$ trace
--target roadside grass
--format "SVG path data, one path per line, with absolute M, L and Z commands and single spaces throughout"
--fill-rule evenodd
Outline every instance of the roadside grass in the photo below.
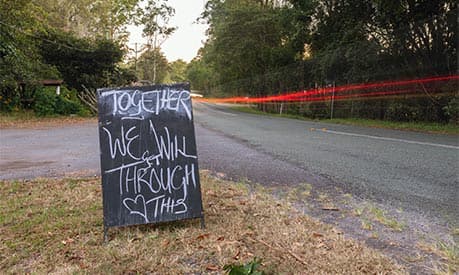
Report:
M 424 122 L 400 122 L 377 120 L 366 119 L 352 118 L 348 118 L 346 119 L 332 119 L 322 120 L 323 122 L 327 122 L 339 124 L 352 125 L 369 127 L 382 128 L 401 130 L 417 131 L 430 133 L 445 134 L 450 134 L 459 135 L 459 126 L 451 124 L 430 123 Z
M 447 243 L 443 241 L 439 241 L 435 244 L 421 242 L 417 244 L 420 249 L 429 253 L 433 253 L 441 257 L 445 261 L 436 263 L 436 269 L 434 270 L 436 274 L 457 274 L 459 271 L 459 244 L 456 242 L 451 243 Z
M 235 110 L 247 113 L 263 115 L 268 115 L 278 117 L 320 122 L 338 124 L 360 126 L 378 128 L 382 128 L 399 130 L 403 130 L 423 132 L 439 134 L 446 134 L 459 135 L 459 126 L 452 124 L 429 123 L 425 122 L 399 122 L 378 120 L 354 118 L 316 119 L 308 118 L 300 115 L 284 114 L 267 113 L 251 107 L 249 106 L 236 106 L 230 107 Z
M 256 190 L 249 191 L 247 184 L 222 181 L 201 172 L 201 178 L 206 224 L 206 230 L 201 230 L 198 219 L 155 225 L 136 226 L 111 229 L 108 243 L 103 243 L 103 221 L 100 178 L 89 178 L 37 179 L 30 181 L 0 181 L 0 234 L 2 238 L 0 245 L 0 273 L 114 273 L 118 274 L 133 273 L 179 274 L 190 273 L 223 273 L 224 265 L 235 265 L 253 262 L 255 258 L 263 260 L 260 269 L 270 274 L 315 274 L 319 273 L 348 274 L 364 273 L 383 274 L 398 274 L 406 272 L 380 253 L 354 241 L 345 238 L 341 232 L 308 217 L 295 210 L 287 201 L 276 199 L 268 193 Z
M 372 204 L 369 208 L 369 212 L 370 212 L 373 219 L 378 222 L 385 226 L 386 226 L 392 229 L 392 230 L 400 232 L 404 230 L 405 226 L 405 224 L 401 222 L 396 220 L 395 218 L 389 217 L 385 211 L 373 205 Z
M 96 121 L 96 118 L 89 117 L 73 116 L 60 116 L 58 115 L 54 116 L 40 117 L 36 116 L 34 112 L 29 110 L 24 111 L 20 111 L 8 113 L 0 112 L 0 129 L 13 128 L 31 128 L 50 127 L 68 124 L 72 124 L 85 122 L 90 121 Z
M 369 231 L 373 230 L 373 226 L 371 222 L 365 219 L 362 219 L 361 221 L 361 225 L 362 229 L 368 230 Z
M 353 208 L 352 213 L 355 217 L 360 217 L 362 224 L 362 228 L 367 230 L 371 230 L 372 228 L 371 220 L 379 223 L 389 228 L 394 231 L 399 232 L 403 231 L 406 226 L 402 221 L 398 221 L 394 218 L 389 216 L 385 211 L 379 208 L 372 204 L 367 203 L 366 205 L 357 206 Z

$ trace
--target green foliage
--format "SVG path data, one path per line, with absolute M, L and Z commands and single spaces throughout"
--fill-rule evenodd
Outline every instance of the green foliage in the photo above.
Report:
M 51 113 L 53 103 L 42 101 L 46 95 L 37 95 L 38 103 L 33 105 L 35 85 L 45 79 L 63 79 L 70 88 L 82 91 L 82 84 L 90 89 L 109 86 L 119 86 L 128 84 L 136 80 L 135 74 L 131 71 L 120 68 L 118 64 L 122 61 L 124 53 L 123 46 L 117 41 L 122 41 L 125 36 L 125 24 L 131 22 L 137 10 L 138 0 L 114 0 L 100 1 L 78 0 L 18 0 L 14 1 L 0 0 L 0 111 L 11 111 L 30 108 L 35 105 L 39 112 L 45 114 Z M 78 107 L 64 98 L 57 98 L 59 104 L 53 113 L 72 113 L 77 111 Z
M 207 96 L 210 95 L 211 90 L 211 86 L 215 81 L 216 76 L 210 67 L 210 65 L 205 63 L 202 59 L 194 58 L 188 65 L 186 69 L 186 78 L 190 81 L 191 85 L 191 89 L 200 91 L 203 95 Z
M 168 74 L 169 68 L 168 62 L 166 58 L 162 52 L 158 49 L 154 50 L 152 49 L 144 52 L 140 57 L 138 63 L 138 74 L 140 79 L 145 80 L 149 80 L 155 83 L 162 83 Z
M 138 78 L 142 80 L 149 80 L 154 83 L 161 83 L 166 81 L 176 81 L 171 79 L 165 79 L 168 77 L 170 70 L 167 59 L 161 51 L 161 46 L 176 29 L 176 27 L 170 26 L 169 23 L 170 18 L 175 14 L 175 9 L 167 5 L 166 1 L 149 0 L 144 3 L 144 7 L 137 10 L 137 16 L 138 20 L 135 23 L 143 26 L 143 35 L 147 40 L 147 51 L 143 52 L 138 61 L 136 68 Z
M 184 82 L 187 80 L 186 69 L 187 71 L 187 66 L 188 64 L 184 61 L 180 59 L 176 60 L 176 61 L 169 63 L 169 69 L 170 73 L 169 74 L 169 78 L 171 82 L 176 83 Z
M 19 106 L 20 102 L 20 95 L 18 89 L 15 87 L 14 83 L 3 83 L 2 88 L 0 92 L 0 111 L 5 112 L 9 112 L 17 110 Z
M 112 77 L 116 77 L 116 79 L 112 79 L 111 83 L 115 83 L 116 86 L 124 86 L 132 83 L 138 80 L 137 79 L 137 78 L 135 70 L 128 68 L 124 68 L 120 67 L 116 69 L 116 74 L 113 74 Z
M 46 63 L 54 65 L 58 69 L 67 85 L 73 89 L 81 90 L 82 85 L 94 89 L 119 84 L 109 77 L 115 74 L 118 68 L 117 63 L 121 61 L 124 53 L 119 44 L 113 41 L 104 39 L 98 39 L 94 40 L 88 39 L 78 38 L 72 34 L 58 31 L 49 31 L 40 35 L 41 40 L 37 41 L 39 44 L 40 53 Z
M 454 96 L 443 109 L 443 110 L 448 117 L 448 120 L 453 123 L 458 124 L 459 124 L 459 98 L 458 96 Z
M 192 86 L 214 95 L 225 96 L 260 96 L 325 87 L 334 82 L 337 86 L 353 83 L 377 82 L 388 80 L 418 78 L 435 75 L 457 75 L 457 22 L 458 5 L 452 0 L 429 1 L 421 0 L 408 1 L 356 0 L 332 1 L 302 0 L 274 1 L 240 0 L 210 0 L 201 18 L 209 24 L 209 39 L 201 50 L 199 57 L 190 63 L 187 73 Z M 419 94 L 423 98 L 404 98 L 377 100 L 354 100 L 335 102 L 334 117 L 354 117 L 400 121 L 435 121 L 440 122 L 457 121 L 456 106 L 450 96 L 457 90 L 457 86 L 450 83 L 442 87 L 420 87 Z M 298 105 L 289 104 L 283 111 L 296 115 L 304 115 L 314 118 L 329 117 L 331 104 L 327 101 Z M 267 111 L 279 112 L 280 104 L 258 106 Z
M 161 42 L 174 32 L 177 28 L 168 26 L 169 20 L 175 13 L 175 9 L 169 6 L 165 2 L 167 1 L 162 2 L 154 0 L 149 0 L 146 4 L 144 9 L 139 10 L 138 14 L 140 19 L 140 23 L 144 26 L 143 31 L 143 35 L 153 42 L 153 48 L 157 49 L 158 44 L 162 44 Z
M 86 0 L 34 0 L 33 3 L 43 11 L 44 15 L 42 18 L 50 28 L 64 30 L 68 31 L 80 37 L 103 37 L 113 40 L 122 40 L 126 39 L 126 24 L 132 22 L 136 14 L 138 6 L 139 0 L 106 0 L 102 1 Z
M 44 28 L 43 22 L 37 19 L 42 15 L 42 11 L 30 1 L 26 0 L 10 1 L 0 0 L 0 111 L 11 111 L 16 110 L 21 107 L 21 93 L 20 84 L 33 82 L 37 79 L 44 78 L 54 78 L 58 76 L 58 72 L 51 66 L 44 63 L 40 55 L 38 54 L 36 46 L 32 37 L 35 32 Z
M 81 107 L 77 102 L 73 101 L 72 101 L 61 96 L 57 96 L 56 99 L 55 112 L 58 114 L 62 115 L 77 114 L 81 111 Z
M 77 98 L 75 91 L 70 91 L 64 88 L 61 89 L 61 94 L 57 95 L 54 88 L 49 88 L 41 87 L 36 90 L 35 95 L 35 100 L 33 105 L 33 109 L 35 113 L 39 116 L 62 115 L 79 114 L 83 112 L 83 108 L 80 104 Z
M 224 270 L 228 272 L 229 275 L 261 275 L 265 274 L 264 272 L 259 270 L 259 268 L 261 265 L 261 259 L 254 258 L 253 260 L 245 264 L 241 265 L 237 265 L 233 264 L 227 265 L 224 266 Z
M 216 74 L 218 83 L 229 83 L 263 74 L 293 62 L 296 55 L 296 51 L 290 42 L 290 30 L 294 29 L 290 19 L 283 9 L 261 4 L 257 1 L 245 1 L 241 0 L 223 1 L 214 0 L 208 2 L 206 11 L 203 15 L 203 19 L 207 21 L 210 26 L 209 31 L 210 37 L 202 51 L 204 62 L 208 64 Z M 265 94 L 270 91 L 263 90 L 263 81 L 253 81 L 248 85 L 258 86 L 260 93 Z M 222 86 L 221 89 L 228 92 L 237 93 L 245 91 L 235 89 L 231 86 Z
M 39 116 L 47 116 L 55 114 L 55 110 L 57 98 L 54 91 L 50 89 L 41 88 L 36 91 L 35 100 L 33 107 L 34 112 Z

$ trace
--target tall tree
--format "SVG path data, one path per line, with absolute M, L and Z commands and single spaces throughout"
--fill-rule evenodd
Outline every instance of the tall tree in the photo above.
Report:
M 312 55 L 318 62 L 313 65 L 317 66 L 314 79 L 317 81 L 326 80 L 344 84 L 351 82 L 361 82 L 368 81 L 377 75 L 377 60 L 382 57 L 377 53 L 381 53 L 381 49 L 375 41 L 371 39 L 366 30 L 366 24 L 371 20 L 374 10 L 370 1 L 354 0 L 337 1 L 333 0 L 331 1 L 322 1 L 318 4 L 314 18 L 314 23 L 311 35 L 311 47 Z
M 139 79 L 144 80 L 148 80 L 154 83 L 162 83 L 168 74 L 169 70 L 168 62 L 166 58 L 162 52 L 158 49 L 149 49 L 142 54 L 139 59 L 138 64 L 138 75 Z
M 124 83 L 112 82 L 111 75 L 117 74 L 118 68 L 118 63 L 121 62 L 124 53 L 119 44 L 111 40 L 101 38 L 94 40 L 86 38 L 79 38 L 69 33 L 56 31 L 42 34 L 39 41 L 40 54 L 42 55 L 46 63 L 56 66 L 68 86 L 77 90 L 82 90 L 82 85 L 93 89 L 110 86 L 124 84 Z
M 190 81 L 191 87 L 194 90 L 199 90 L 202 94 L 206 96 L 210 95 L 211 91 L 211 87 L 215 81 L 216 75 L 209 65 L 205 63 L 203 59 L 199 57 L 197 57 L 190 62 L 187 67 L 186 72 L 187 79 Z
M 264 94 L 270 91 L 264 88 L 266 82 L 262 75 L 294 62 L 296 55 L 296 50 L 291 42 L 293 23 L 282 8 L 274 7 L 270 1 L 230 0 L 225 1 L 215 0 L 208 2 L 206 10 L 201 17 L 209 23 L 210 27 L 208 32 L 210 36 L 203 51 L 205 54 L 204 59 L 210 60 L 211 65 L 218 72 L 220 84 L 233 82 L 235 85 L 226 85 L 228 90 L 244 93 L 250 92 Z M 235 81 L 249 78 L 253 79 L 245 83 L 235 83 Z M 253 89 L 258 86 L 257 92 Z M 281 77 L 277 81 L 282 82 Z
M 175 83 L 184 82 L 187 80 L 186 72 L 188 64 L 183 60 L 181 59 L 177 59 L 179 60 L 174 61 L 169 64 L 169 71 L 170 69 L 169 77 L 170 81 Z
M 29 0 L 20 0 L 16 1 L 0 0 L 0 110 L 10 110 L 20 105 L 21 93 L 19 86 L 20 83 L 33 82 L 37 79 L 42 78 L 54 78 L 58 76 L 58 72 L 50 66 L 44 63 L 37 50 L 34 37 L 37 32 L 43 30 L 46 26 L 40 19 L 43 15 L 43 11 L 41 10 Z
M 118 40 L 123 40 L 127 38 L 126 27 L 128 23 L 132 22 L 137 14 L 139 0 L 45 0 L 32 0 L 36 6 L 40 7 L 46 14 L 45 19 L 50 27 L 61 30 L 73 33 L 80 37 L 103 37 L 107 39 Z
M 166 40 L 177 28 L 169 26 L 169 20 L 175 13 L 174 9 L 166 4 L 167 0 L 160 2 L 156 0 L 149 0 L 145 8 L 139 11 L 141 15 L 139 24 L 143 25 L 143 36 L 147 38 L 148 44 L 151 49 L 148 54 L 149 61 L 152 66 L 152 75 L 151 79 L 154 83 L 158 83 L 160 79 L 163 80 L 164 78 L 158 77 L 157 74 L 159 74 L 158 69 L 162 62 L 160 53 L 161 51 L 161 46 Z
M 458 65 L 457 61 L 458 25 L 458 5 L 456 1 L 450 0 L 439 0 L 435 1 L 423 0 L 414 0 L 392 1 L 373 0 L 374 9 L 373 20 L 367 23 L 368 34 L 372 36 L 383 47 L 392 55 L 397 57 L 408 71 L 419 74 L 442 74 L 457 71 Z

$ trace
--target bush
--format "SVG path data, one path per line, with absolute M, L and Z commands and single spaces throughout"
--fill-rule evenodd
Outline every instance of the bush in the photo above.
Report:
M 55 114 L 55 109 L 57 98 L 57 94 L 56 96 L 55 91 L 41 87 L 36 89 L 34 100 L 33 109 L 35 113 L 39 116 L 46 116 Z
M 443 110 L 445 114 L 448 118 L 449 122 L 455 124 L 459 124 L 459 97 L 456 96 L 452 98 L 444 108 L 443 106 Z
M 62 115 L 76 114 L 80 112 L 81 107 L 78 103 L 65 98 L 61 96 L 57 96 L 56 98 L 55 109 L 55 113 Z
M 20 102 L 20 95 L 19 90 L 15 82 L 13 81 L 5 81 L 0 88 L 0 111 L 5 112 L 9 112 L 17 110 L 19 106 Z
M 33 107 L 33 109 L 38 116 L 46 116 L 59 114 L 60 115 L 65 115 L 85 113 L 81 105 L 76 96 L 76 92 L 68 90 L 64 88 L 61 89 L 61 94 L 57 96 L 54 88 L 49 88 L 41 87 L 36 90 L 35 95 L 35 101 Z
M 389 105 L 389 106 L 386 113 L 385 114 L 385 118 L 392 121 L 408 122 L 413 121 L 418 121 L 420 116 L 420 108 L 417 108 L 406 103 L 400 102 L 394 102 Z

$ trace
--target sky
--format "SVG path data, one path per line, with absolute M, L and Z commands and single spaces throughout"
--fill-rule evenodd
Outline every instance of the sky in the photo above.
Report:
M 169 62 L 181 59 L 187 62 L 191 61 L 196 56 L 198 51 L 203 45 L 206 39 L 205 32 L 207 28 L 207 25 L 194 23 L 204 9 L 205 0 L 170 0 L 166 2 L 175 9 L 175 14 L 170 21 L 170 26 L 175 26 L 179 28 L 162 44 L 161 48 Z M 131 34 L 129 40 L 129 47 L 133 48 L 135 43 L 144 44 L 146 43 L 146 39 L 142 37 L 142 27 L 128 26 L 128 30 Z

